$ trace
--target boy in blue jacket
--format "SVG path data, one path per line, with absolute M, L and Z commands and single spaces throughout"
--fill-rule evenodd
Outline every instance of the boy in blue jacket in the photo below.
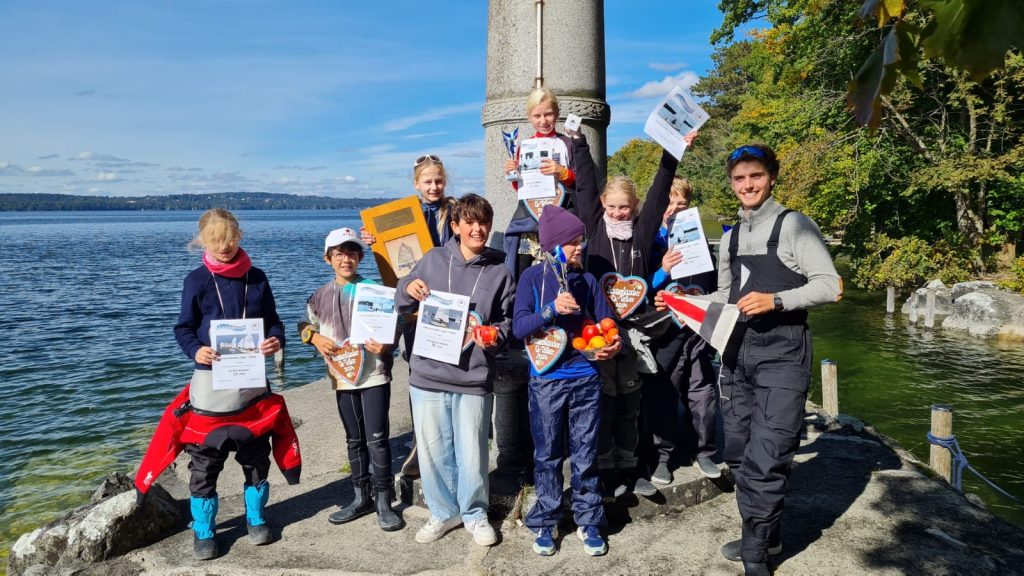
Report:
M 573 514 L 586 553 L 596 556 L 605 554 L 608 550 L 599 528 L 606 523 L 599 486 L 597 459 L 597 435 L 601 414 L 601 381 L 596 365 L 568 344 L 571 334 L 580 334 L 584 319 L 601 320 L 615 315 L 591 274 L 583 272 L 584 224 L 580 219 L 563 208 L 549 204 L 539 218 L 539 238 L 543 251 L 551 253 L 560 248 L 565 256 L 565 264 L 544 261 L 524 271 L 517 287 L 513 320 L 513 335 L 529 344 L 533 335 L 554 327 L 562 330 L 564 349 L 551 365 L 531 366 L 528 388 L 530 423 L 535 446 L 535 485 L 537 500 L 524 522 L 537 535 L 533 547 L 536 553 L 547 556 L 556 553 L 557 526 L 561 513 L 563 482 L 562 468 L 566 424 L 568 420 Z M 606 360 L 621 351 L 621 340 L 597 353 L 596 360 Z

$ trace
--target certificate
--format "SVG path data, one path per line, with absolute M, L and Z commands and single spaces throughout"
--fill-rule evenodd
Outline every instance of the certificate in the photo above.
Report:
M 231 320 L 212 320 L 210 326 L 210 336 L 211 346 L 221 357 L 212 364 L 213 389 L 218 390 L 266 387 L 265 356 L 258 350 L 264 338 L 264 325 L 262 317 Z
M 552 197 L 556 195 L 556 189 L 554 175 L 545 175 L 540 172 L 541 161 L 546 159 L 555 160 L 553 156 L 555 138 L 537 138 L 522 141 L 519 150 L 519 162 L 520 184 L 518 188 L 518 199 L 523 200 Z
M 381 344 L 394 344 L 398 316 L 395 310 L 395 288 L 363 282 L 356 285 L 350 335 L 349 339 L 352 344 L 365 344 L 370 338 Z
M 671 269 L 671 278 L 675 279 L 695 275 L 715 269 L 700 220 L 699 210 L 695 207 L 677 213 L 670 224 L 668 239 L 668 249 L 681 251 L 683 257 L 682 261 Z
M 645 124 L 644 131 L 668 152 L 678 159 L 681 159 L 687 146 L 683 136 L 700 128 L 710 117 L 696 102 L 690 94 L 677 86 L 658 105 L 649 115 Z
M 464 334 L 469 308 L 470 297 L 457 294 L 437 291 L 431 291 L 425 300 L 421 302 L 415 330 L 415 338 L 412 353 L 425 358 L 429 358 L 458 366 L 463 349 Z

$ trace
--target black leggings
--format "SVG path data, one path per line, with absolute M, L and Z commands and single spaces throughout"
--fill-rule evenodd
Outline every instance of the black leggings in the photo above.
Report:
M 242 467 L 246 483 L 257 485 L 268 477 L 270 462 L 269 456 L 271 452 L 270 438 L 269 434 L 254 438 L 245 433 L 233 434 L 217 434 L 232 427 L 225 427 L 208 435 L 207 441 L 216 445 L 185 444 L 184 451 L 192 457 L 189 464 L 190 476 L 189 488 L 192 496 L 207 498 L 215 495 L 218 478 L 231 451 L 235 451 L 235 459 Z
M 390 383 L 363 389 L 336 391 L 338 411 L 346 434 L 348 454 L 352 480 L 355 485 L 370 483 L 371 466 L 374 491 L 388 490 L 393 487 L 393 478 L 391 470 L 391 452 L 389 440 L 389 421 L 388 416 L 391 392 Z

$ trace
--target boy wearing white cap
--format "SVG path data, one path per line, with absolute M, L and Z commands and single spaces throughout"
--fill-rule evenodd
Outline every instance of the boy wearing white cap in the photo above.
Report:
M 307 301 L 307 321 L 298 323 L 302 342 L 315 346 L 327 365 L 329 378 L 335 391 L 338 410 L 346 434 L 348 453 L 355 496 L 350 504 L 330 514 L 328 520 L 334 524 L 344 523 L 376 511 L 379 528 L 385 531 L 399 530 L 404 523 L 391 507 L 394 491 L 388 421 L 393 345 L 385 345 L 372 340 L 353 347 L 346 346 L 351 330 L 352 315 L 357 284 L 370 281 L 357 273 L 366 247 L 357 232 L 349 227 L 330 231 L 325 241 L 323 257 L 336 276 L 312 294 Z M 334 360 L 355 353 L 361 357 L 362 370 L 347 374 Z

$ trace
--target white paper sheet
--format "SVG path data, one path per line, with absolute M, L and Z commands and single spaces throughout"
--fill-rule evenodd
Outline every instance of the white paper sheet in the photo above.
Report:
M 519 151 L 519 164 L 520 184 L 518 188 L 518 198 L 522 200 L 555 196 L 556 192 L 554 175 L 545 175 L 540 173 L 540 164 L 543 159 L 553 159 L 555 138 L 533 138 L 521 141 Z
M 259 351 L 259 347 L 264 338 L 264 326 L 262 317 L 233 320 L 213 320 L 210 325 L 210 339 L 212 347 L 221 357 L 212 364 L 213 389 L 218 390 L 266 387 L 265 357 Z
M 683 136 L 700 128 L 710 117 L 696 102 L 688 92 L 676 86 L 657 106 L 648 117 L 645 124 L 644 131 L 668 152 L 678 159 L 681 159 L 687 146 Z
M 349 341 L 355 344 L 363 344 L 372 339 L 381 344 L 394 344 L 398 316 L 395 310 L 395 289 L 386 286 L 367 283 L 356 284 Z
M 426 299 L 420 303 L 412 354 L 455 365 L 459 363 L 463 348 L 464 334 L 469 308 L 470 297 L 457 294 L 432 290 Z
M 672 280 L 699 274 L 715 269 L 701 223 L 698 208 L 690 208 L 676 214 L 670 224 L 668 240 L 668 249 L 681 251 L 683 258 L 682 262 L 673 267 L 671 271 Z

